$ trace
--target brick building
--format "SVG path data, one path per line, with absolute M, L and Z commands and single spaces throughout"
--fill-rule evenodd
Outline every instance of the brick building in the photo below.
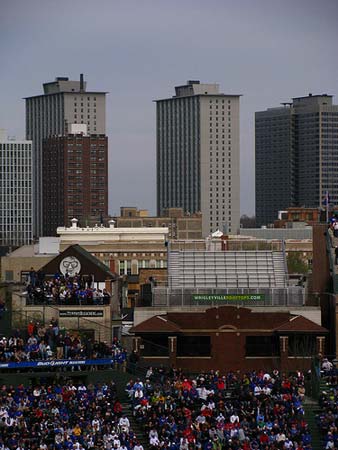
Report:
M 120 207 L 120 217 L 114 217 L 117 227 L 167 227 L 169 231 L 168 235 L 169 239 L 176 239 L 180 240 L 187 239 L 189 240 L 202 239 L 202 214 L 197 212 L 192 214 L 185 214 L 182 208 L 168 208 L 164 210 L 162 216 L 153 217 L 149 215 L 148 210 L 139 210 L 135 207 Z
M 274 228 L 286 228 L 295 222 L 299 223 L 299 222 L 310 225 L 324 221 L 325 223 L 325 212 L 322 208 L 291 207 L 283 211 L 279 211 L 278 216 L 278 220 L 274 220 Z
M 100 222 L 108 213 L 108 136 L 80 133 L 75 133 L 74 129 L 74 133 L 63 136 L 49 137 L 43 141 L 43 236 L 54 236 L 58 226 L 65 226 L 73 217 L 77 218 L 82 226 L 90 225 L 94 222 Z
M 135 326 L 130 331 L 135 333 L 134 342 L 134 348 L 139 354 L 142 360 L 152 365 L 161 364 L 172 367 L 179 367 L 184 370 L 197 371 L 206 371 L 211 369 L 228 370 L 240 370 L 265 369 L 270 370 L 277 367 L 282 370 L 288 371 L 311 368 L 311 359 L 324 352 L 325 346 L 325 337 L 329 331 L 301 315 L 294 315 L 287 312 L 263 312 L 248 308 L 233 306 L 221 306 L 208 309 L 204 312 L 170 312 L 166 314 L 154 316 Z

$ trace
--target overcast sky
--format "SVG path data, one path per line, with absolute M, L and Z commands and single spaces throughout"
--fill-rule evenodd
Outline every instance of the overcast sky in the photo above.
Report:
M 151 213 L 156 213 L 155 140 L 155 105 L 152 100 L 174 95 L 174 85 L 180 85 L 191 79 L 219 83 L 223 93 L 242 94 L 241 103 L 241 213 L 254 214 L 254 112 L 274 106 L 293 97 L 306 95 L 310 92 L 338 95 L 338 0 L 130 0 L 0 0 L 0 128 L 7 128 L 11 136 L 24 137 L 25 117 L 22 97 L 41 94 L 43 82 L 52 81 L 57 76 L 67 76 L 71 79 L 78 79 L 80 73 L 84 73 L 88 89 L 109 91 L 107 102 L 107 132 L 109 136 L 109 195 L 110 213 L 118 213 L 121 205 L 149 209 Z

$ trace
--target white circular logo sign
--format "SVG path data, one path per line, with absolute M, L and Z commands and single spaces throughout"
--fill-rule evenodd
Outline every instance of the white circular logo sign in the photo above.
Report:
M 69 276 L 75 276 L 75 275 L 80 273 L 81 267 L 80 261 L 75 257 L 71 256 L 68 256 L 62 260 L 60 264 L 60 271 L 64 276 L 67 272 Z

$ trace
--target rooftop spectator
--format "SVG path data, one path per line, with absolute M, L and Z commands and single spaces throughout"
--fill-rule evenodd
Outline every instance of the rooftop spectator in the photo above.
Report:
M 93 280 L 91 276 L 86 277 L 76 274 L 73 278 L 66 273 L 64 277 L 59 273 L 54 274 L 53 278 L 46 279 L 44 274 L 41 272 L 36 273 L 32 268 L 29 274 L 27 287 L 23 294 L 27 296 L 28 303 L 35 304 L 53 304 L 86 305 L 100 305 L 109 304 L 111 296 L 109 292 L 105 289 L 97 289 L 93 287 Z

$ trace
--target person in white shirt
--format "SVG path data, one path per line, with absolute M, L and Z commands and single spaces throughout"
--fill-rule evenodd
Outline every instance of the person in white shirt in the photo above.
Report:
M 181 438 L 180 441 L 180 450 L 188 450 L 189 448 L 189 443 L 187 439 L 185 438 Z
M 100 431 L 100 422 L 98 418 L 96 416 L 92 421 L 92 427 L 93 431 Z
M 333 366 L 333 364 L 326 358 L 324 358 L 322 364 L 322 369 L 324 372 L 328 372 L 332 370 Z
M 113 446 L 117 445 L 119 448 L 121 444 L 119 438 L 117 434 L 116 433 L 113 437 Z
M 281 432 L 276 435 L 276 440 L 278 443 L 281 442 L 285 442 L 286 438 L 286 435 L 283 433 Z
M 237 423 L 239 423 L 239 416 L 237 414 L 233 413 L 230 417 L 230 421 L 232 424 Z
M 157 438 L 159 437 L 153 436 L 155 437 L 151 437 L 149 441 L 150 446 L 158 446 L 160 443 L 159 439 Z
M 137 388 L 134 394 L 134 398 L 136 399 L 140 399 L 143 398 L 144 395 L 143 392 L 140 388 Z
M 262 391 L 265 395 L 269 395 L 271 394 L 271 390 L 268 386 L 264 386 L 262 390 Z
M 197 389 L 199 396 L 202 400 L 206 400 L 208 395 L 211 392 L 209 391 L 203 386 L 204 387 L 200 388 Z
M 262 391 L 262 388 L 261 387 L 257 385 L 256 387 L 255 385 L 254 391 L 254 395 L 256 396 L 261 395 Z
M 287 439 L 284 443 L 284 448 L 286 449 L 290 449 L 294 448 L 293 442 L 289 439 L 287 437 Z
M 121 430 L 128 433 L 129 431 L 130 426 L 130 422 L 128 418 L 124 415 L 119 419 L 119 423 L 118 424 Z
M 158 441 L 158 433 L 156 429 L 154 428 L 152 428 L 149 432 L 149 439 L 156 438 Z
M 138 442 L 137 442 L 133 449 L 134 450 L 144 450 L 144 447 Z

